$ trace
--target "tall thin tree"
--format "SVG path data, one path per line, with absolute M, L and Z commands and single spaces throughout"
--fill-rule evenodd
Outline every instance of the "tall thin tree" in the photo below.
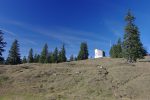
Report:
M 27 60 L 25 56 L 24 55 L 22 62 L 23 63 L 27 63 Z
M 53 63 L 58 63 L 59 59 L 58 58 L 58 48 L 56 47 L 53 53 Z
M 59 55 L 58 60 L 59 58 L 59 62 L 66 62 L 67 59 L 66 54 L 65 45 L 63 43 L 61 50 L 59 51 Z
M 29 51 L 28 59 L 28 63 L 33 63 L 34 61 L 33 55 L 33 51 L 32 47 Z
M 73 53 L 70 57 L 70 61 L 74 61 L 74 58 Z
M 40 55 L 39 54 L 35 54 L 34 57 L 34 63 L 38 63 L 40 59 Z
M 45 63 L 46 61 L 46 59 L 48 55 L 48 47 L 47 43 L 46 43 L 43 48 L 42 52 L 41 53 L 40 59 L 40 63 Z
M 2 30 L 0 30 L 0 63 L 3 63 L 4 61 L 4 57 L 3 59 L 2 53 L 5 51 L 4 47 L 6 46 L 6 42 L 5 42 L 3 37 L 4 33 L 3 34 Z

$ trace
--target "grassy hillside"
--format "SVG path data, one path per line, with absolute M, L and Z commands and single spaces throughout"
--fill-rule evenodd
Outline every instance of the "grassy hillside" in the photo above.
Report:
M 148 62 L 138 62 L 133 64 L 129 64 L 125 63 L 125 60 L 121 59 L 116 59 L 105 58 L 101 59 L 87 60 L 83 61 L 71 62 L 56 64 L 25 64 L 12 66 L 0 65 L 0 100 L 132 100 L 150 100 L 150 63 Z

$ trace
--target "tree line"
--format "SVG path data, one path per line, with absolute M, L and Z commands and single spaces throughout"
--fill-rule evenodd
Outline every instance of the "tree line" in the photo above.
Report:
M 59 63 L 68 61 L 66 56 L 66 52 L 65 45 L 63 44 L 60 50 L 57 47 L 53 50 L 55 51 L 49 52 L 47 42 L 44 46 L 42 50 L 41 54 L 37 54 L 36 52 L 34 55 L 34 52 L 32 48 L 29 50 L 28 57 L 24 56 L 21 60 L 20 48 L 18 40 L 15 39 L 10 48 L 8 56 L 6 60 L 4 60 L 4 56 L 3 58 L 2 53 L 6 50 L 4 49 L 6 46 L 6 41 L 5 43 L 3 36 L 4 34 L 1 29 L 0 32 L 0 63 L 3 64 L 8 64 L 13 65 L 25 63 Z M 82 42 L 80 46 L 80 50 L 78 56 L 76 57 L 75 58 L 72 54 L 70 57 L 69 61 L 83 60 L 88 59 L 89 54 L 88 51 L 88 47 L 86 42 Z
M 125 18 L 126 24 L 124 31 L 123 41 L 120 39 L 118 39 L 118 42 L 111 47 L 110 52 L 110 57 L 115 58 L 124 58 L 128 61 L 126 62 L 132 63 L 137 61 L 137 59 L 142 59 L 147 53 L 146 49 L 144 48 L 142 43 L 140 39 L 140 33 L 138 27 L 134 24 L 135 19 L 134 15 L 129 10 Z M 65 45 L 63 44 L 60 50 L 56 47 L 53 52 L 49 52 L 48 50 L 48 46 L 49 45 L 45 44 L 42 50 L 41 54 L 33 54 L 33 50 L 32 47 L 29 51 L 28 57 L 26 57 L 24 56 L 22 60 L 21 58 L 20 49 L 19 45 L 18 40 L 14 40 L 10 49 L 9 52 L 8 56 L 6 60 L 4 60 L 4 56 L 3 58 L 2 53 L 6 50 L 3 48 L 5 48 L 7 43 L 5 42 L 3 36 L 4 34 L 1 29 L 0 32 L 0 63 L 3 64 L 12 64 L 12 65 L 24 63 L 56 63 L 65 62 L 67 61 Z M 80 50 L 77 57 L 74 57 L 72 54 L 70 57 L 70 61 L 81 60 L 89 59 L 88 58 L 89 54 L 88 51 L 88 47 L 86 42 L 82 42 L 80 46 Z
M 125 18 L 126 23 L 125 30 L 124 28 L 125 33 L 123 39 L 123 40 L 122 42 L 120 38 L 117 43 L 118 44 L 115 44 L 111 47 L 110 52 L 110 56 L 113 58 L 122 58 L 122 57 L 127 59 L 127 62 L 132 63 L 137 61 L 137 59 L 140 59 L 145 58 L 143 57 L 147 55 L 147 52 L 145 48 L 144 48 L 142 43 L 140 39 L 140 33 L 138 27 L 134 24 L 135 18 L 133 14 L 132 14 L 130 10 L 129 10 Z

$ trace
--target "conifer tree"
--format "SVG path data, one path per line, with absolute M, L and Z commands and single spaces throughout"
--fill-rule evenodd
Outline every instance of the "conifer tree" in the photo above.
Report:
M 53 59 L 53 53 L 51 51 L 49 54 L 49 63 L 53 63 L 54 59 L 53 61 L 54 57 Z
M 27 63 L 27 60 L 25 56 L 24 55 L 22 62 L 23 63 Z
M 120 38 L 119 37 L 117 44 L 113 45 L 110 50 L 110 56 L 113 58 L 122 58 L 122 43 Z
M 119 38 L 117 44 L 117 46 L 118 58 L 122 58 L 122 43 L 121 38 Z
M 128 11 L 127 16 L 126 15 L 125 20 L 127 24 L 125 28 L 124 40 L 123 45 L 123 54 L 124 58 L 126 58 L 128 62 L 133 63 L 131 62 L 136 62 L 137 59 L 140 58 L 138 59 L 145 57 L 143 56 L 145 49 L 144 50 L 143 45 L 140 39 L 140 33 L 137 26 L 134 24 L 135 18 L 131 13 L 132 12 Z
M 33 55 L 33 51 L 32 47 L 29 51 L 28 60 L 29 63 L 33 63 L 34 61 Z
M 66 57 L 66 53 L 65 46 L 64 43 L 60 51 L 59 52 L 59 57 L 58 55 L 59 62 L 66 62 L 67 58 Z
M 74 56 L 72 54 L 70 57 L 70 61 L 74 61 Z
M 88 59 L 89 54 L 88 51 L 88 47 L 86 42 L 82 42 L 80 46 L 80 50 L 78 56 L 78 60 L 83 60 Z
M 58 63 L 58 59 L 59 61 L 58 56 L 58 51 L 57 47 L 56 47 L 53 54 L 53 63 Z
M 50 59 L 51 61 L 51 53 L 48 53 L 47 57 L 46 58 L 45 63 L 51 63 Z
M 40 59 L 40 63 L 45 63 L 46 61 L 46 59 L 48 55 L 48 46 L 49 45 L 45 44 L 41 53 Z
M 0 63 L 4 63 L 4 59 L 2 55 L 2 54 L 5 50 L 4 47 L 6 46 L 6 42 L 4 41 L 3 34 L 4 34 L 0 29 Z
M 35 54 L 34 57 L 34 63 L 38 63 L 40 59 L 40 55 L 39 54 Z
M 78 60 L 77 57 L 74 57 L 74 60 L 77 61 Z
M 63 44 L 61 52 L 62 52 L 62 62 L 66 62 L 67 61 L 66 52 L 65 45 Z
M 58 51 L 58 62 L 63 62 L 62 59 L 62 51 Z
M 7 60 L 7 64 L 13 64 L 11 65 L 21 64 L 20 53 L 19 47 L 18 40 L 14 40 L 14 42 L 13 42 L 11 47 L 9 51 L 9 54 Z

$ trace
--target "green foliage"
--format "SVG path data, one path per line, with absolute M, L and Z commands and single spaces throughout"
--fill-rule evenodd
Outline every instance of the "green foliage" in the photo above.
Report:
M 49 63 L 53 63 L 53 58 L 54 60 L 53 56 L 53 53 L 51 51 L 49 54 Z
M 75 60 L 73 55 L 70 56 L 70 61 L 74 61 Z
M 40 59 L 40 63 L 45 63 L 46 61 L 46 59 L 48 55 L 48 46 L 49 45 L 45 44 L 41 53 Z
M 4 47 L 6 46 L 6 42 L 4 42 L 3 34 L 4 34 L 0 29 L 0 63 L 4 63 L 4 57 L 3 59 L 2 54 L 5 50 Z
M 34 63 L 38 63 L 40 59 L 40 55 L 39 54 L 35 54 L 34 57 Z
M 11 48 L 10 48 L 8 57 L 6 63 L 9 64 L 16 65 L 17 64 L 21 64 L 20 53 L 19 47 L 18 40 L 14 40 L 14 42 L 12 44 Z
M 128 11 L 127 15 L 125 19 L 125 20 L 127 23 L 126 28 L 125 26 L 125 31 L 123 45 L 123 57 L 127 59 L 128 62 L 133 63 L 131 62 L 136 62 L 137 59 L 139 59 L 143 58 L 145 53 L 146 53 L 146 51 L 143 47 L 143 43 L 142 45 L 140 38 L 140 33 L 137 26 L 134 24 L 135 17 L 132 15 L 130 11 Z
M 22 62 L 23 63 L 27 63 L 27 60 L 25 56 L 24 55 Z
M 110 57 L 115 58 L 122 58 L 122 43 L 120 38 L 119 37 L 117 44 L 113 45 L 110 50 Z
M 33 54 L 33 49 L 31 48 L 29 52 L 28 58 L 28 62 L 31 63 L 35 62 L 34 61 Z
M 65 45 L 63 43 L 63 45 L 60 51 L 59 50 L 59 55 L 58 56 L 59 62 L 66 62 L 67 58 L 66 59 L 66 54 Z
M 2 75 L 4 76 L 0 76 L 0 85 L 7 81 L 9 78 L 10 77 L 6 76 Z
M 74 57 L 74 60 L 77 61 L 78 60 L 77 57 Z
M 59 59 L 58 58 L 58 51 L 57 47 L 56 47 L 53 54 L 52 59 L 53 64 L 54 63 L 58 63 Z
M 88 51 L 88 47 L 86 42 L 82 42 L 80 46 L 80 50 L 78 56 L 78 60 L 83 60 L 88 59 L 89 54 Z
M 51 57 L 51 53 L 49 53 L 46 58 L 45 63 L 51 63 L 52 62 L 51 59 L 52 55 Z

